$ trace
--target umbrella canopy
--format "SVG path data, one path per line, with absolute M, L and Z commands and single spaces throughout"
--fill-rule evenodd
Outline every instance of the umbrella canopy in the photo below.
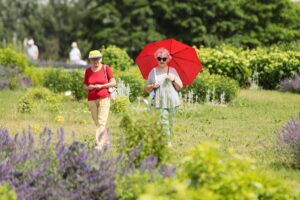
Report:
M 196 77 L 198 73 L 202 70 L 202 66 L 196 52 L 194 48 L 173 39 L 169 39 L 150 43 L 145 45 L 143 49 L 137 57 L 136 60 L 137 65 L 138 65 L 144 79 L 147 79 L 149 74 L 152 69 L 157 66 L 157 62 L 154 56 L 155 51 L 160 48 L 164 48 L 169 51 L 172 58 L 168 64 L 170 66 L 175 68 L 181 79 L 184 85 L 188 85 L 192 83 L 192 82 Z

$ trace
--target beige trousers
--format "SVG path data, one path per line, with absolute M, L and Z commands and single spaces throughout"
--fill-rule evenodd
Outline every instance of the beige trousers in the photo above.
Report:
M 94 121 L 97 128 L 96 129 L 96 142 L 99 148 L 101 148 L 105 145 L 108 145 L 110 141 L 109 140 L 109 136 L 107 131 L 106 130 L 106 125 L 109 113 L 110 107 L 110 98 L 103 98 L 105 99 L 100 99 L 89 101 L 88 102 L 92 117 Z

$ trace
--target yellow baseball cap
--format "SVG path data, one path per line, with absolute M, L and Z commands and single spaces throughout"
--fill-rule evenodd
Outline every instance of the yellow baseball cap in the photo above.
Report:
M 89 52 L 89 59 L 102 58 L 102 55 L 100 51 L 98 50 L 93 50 Z

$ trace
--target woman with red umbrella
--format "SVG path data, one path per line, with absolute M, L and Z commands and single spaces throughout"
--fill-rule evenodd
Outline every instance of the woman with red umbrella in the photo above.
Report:
M 171 141 L 170 141 L 172 129 L 176 113 L 176 109 L 180 104 L 180 100 L 179 96 L 178 91 L 182 89 L 183 85 L 181 80 L 175 68 L 168 65 L 172 58 L 169 51 L 164 48 L 159 48 L 153 55 L 157 62 L 157 66 L 153 68 L 150 72 L 148 76 L 147 84 L 145 88 L 147 92 L 149 92 L 151 96 L 153 96 L 154 101 L 154 105 L 161 113 L 162 121 L 164 129 L 168 137 L 168 146 L 171 147 Z

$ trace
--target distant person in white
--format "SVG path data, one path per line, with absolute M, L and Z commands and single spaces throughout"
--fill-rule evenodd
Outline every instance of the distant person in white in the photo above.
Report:
M 87 65 L 87 62 L 81 59 L 81 54 L 76 42 L 72 42 L 71 46 L 72 48 L 70 52 L 69 51 L 69 56 L 71 64 L 85 66 Z
M 34 44 L 34 40 L 33 39 L 29 39 L 27 43 L 26 49 L 26 53 L 28 57 L 30 60 L 31 61 L 33 62 L 38 60 L 39 52 L 38 47 Z

